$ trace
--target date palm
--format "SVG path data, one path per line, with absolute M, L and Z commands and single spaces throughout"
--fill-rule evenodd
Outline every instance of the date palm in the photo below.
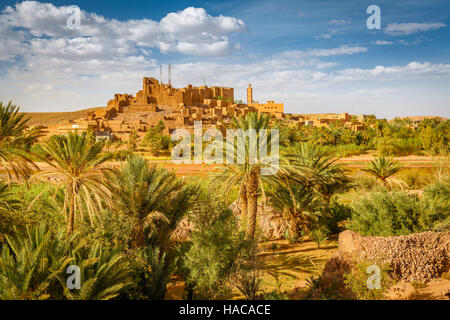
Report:
M 388 157 L 380 156 L 369 162 L 366 167 L 361 170 L 368 173 L 377 179 L 383 186 L 391 188 L 395 184 L 402 188 L 406 186 L 405 182 L 399 179 L 391 178 L 405 166 L 399 162 L 395 162 L 392 157 Z
M 72 259 L 69 254 L 70 242 L 73 238 L 66 238 L 63 232 L 59 232 L 53 233 L 49 225 L 43 224 L 25 232 L 25 234 L 16 237 L 6 236 L 6 242 L 1 246 L 0 263 L 0 300 L 38 300 L 51 298 L 56 299 L 61 298 L 60 293 L 59 278 Z M 74 250 L 78 248 L 80 243 L 76 241 L 77 245 Z
M 132 268 L 129 260 L 122 253 L 112 250 L 103 250 L 100 246 L 95 246 L 90 249 L 87 258 L 76 254 L 72 264 L 79 266 L 82 281 L 80 289 L 71 291 L 67 287 L 65 279 L 61 283 L 64 289 L 64 296 L 70 300 L 108 300 L 116 298 L 119 294 L 132 285 Z
M 245 117 L 241 115 L 239 118 L 233 117 L 231 124 L 229 129 L 234 129 L 238 140 L 244 141 L 243 147 L 243 152 L 239 152 L 238 144 L 235 144 L 233 140 L 227 137 L 226 144 L 226 154 L 228 159 L 234 159 L 234 164 L 225 164 L 225 169 L 218 175 L 222 177 L 227 177 L 226 182 L 227 186 L 234 184 L 239 186 L 239 200 L 241 212 L 246 217 L 247 227 L 247 235 L 248 239 L 254 239 L 256 224 L 259 191 L 263 190 L 262 186 L 261 169 L 271 162 L 271 158 L 279 155 L 268 153 L 267 159 L 262 159 L 252 152 L 252 150 L 257 151 L 264 147 L 271 139 L 271 133 L 268 131 L 266 142 L 261 139 L 257 139 L 258 141 L 246 138 L 245 133 L 248 130 L 255 130 L 257 137 L 261 132 L 261 130 L 268 130 L 269 126 L 270 116 L 265 114 L 249 113 Z
M 6 106 L 0 101 L 0 167 L 5 170 L 5 171 L 9 180 L 14 174 L 17 178 L 21 177 L 28 179 L 34 170 L 38 168 L 33 162 L 28 151 L 28 149 L 34 142 L 38 135 L 38 131 L 32 131 L 26 132 L 27 124 L 28 120 L 24 114 L 19 114 L 19 108 L 10 102 Z
M 150 167 L 149 162 L 140 156 L 133 155 L 121 166 L 120 170 L 116 170 L 111 174 L 107 174 L 108 186 L 114 198 L 114 207 L 122 214 L 134 220 L 134 228 L 131 236 L 130 243 L 132 248 L 139 248 L 145 245 L 145 232 L 147 228 L 153 227 L 159 223 L 158 228 L 161 232 L 159 245 L 165 245 L 170 240 L 166 238 L 175 229 L 178 223 L 187 211 L 189 204 L 189 192 L 186 191 L 182 180 L 176 177 L 175 173 L 169 171 L 163 168 L 154 166 Z
M 267 193 L 271 206 L 281 211 L 288 218 L 289 224 L 289 234 L 297 237 L 299 230 L 308 231 L 312 222 L 318 220 L 319 212 L 318 210 L 320 203 L 316 193 L 313 189 L 299 183 L 294 183 L 287 185 L 281 181 L 276 184 L 272 184 Z
M 9 231 L 13 230 L 13 226 L 17 224 L 22 217 L 19 215 L 15 215 L 16 211 L 20 208 L 20 201 L 14 198 L 12 192 L 10 192 L 8 186 L 4 181 L 0 180 L 0 234 L 5 234 Z
M 86 214 L 91 224 L 97 220 L 101 222 L 98 214 L 103 202 L 109 198 L 109 191 L 104 182 L 104 176 L 102 173 L 110 170 L 102 165 L 112 156 L 108 153 L 103 153 L 104 141 L 93 142 L 91 135 L 84 133 L 71 132 L 66 136 L 62 136 L 52 137 L 41 145 L 45 155 L 40 158 L 47 163 L 51 168 L 40 172 L 33 176 L 35 178 L 54 177 L 59 179 L 64 186 L 65 192 L 64 208 L 69 208 L 69 214 L 67 218 L 67 235 L 71 234 L 74 229 L 74 224 L 76 216 L 80 222 Z
M 308 143 L 302 143 L 294 146 L 288 150 L 288 153 L 285 157 L 297 171 L 290 174 L 291 178 L 295 176 L 304 184 L 315 189 L 321 195 L 326 210 L 329 206 L 332 196 L 337 193 L 345 191 L 351 188 L 350 179 L 346 176 L 344 168 L 341 164 L 336 163 L 337 159 L 327 155 L 324 150 L 320 146 Z

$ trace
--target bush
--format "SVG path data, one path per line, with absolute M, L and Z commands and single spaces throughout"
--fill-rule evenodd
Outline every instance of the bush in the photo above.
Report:
M 376 139 L 377 150 L 381 156 L 405 156 L 413 154 L 417 155 L 421 155 L 421 144 L 420 139 L 416 138 L 398 138 L 384 137 Z
M 188 273 L 187 282 L 189 286 L 193 288 L 204 298 L 214 298 L 228 289 L 228 280 L 233 272 L 238 255 L 242 244 L 243 234 L 238 231 L 236 219 L 231 211 L 225 207 L 224 202 L 216 202 L 213 198 L 205 201 L 205 205 L 200 207 L 198 211 L 194 213 L 192 218 L 195 226 L 192 232 L 192 246 L 186 254 L 184 263 Z M 209 205 L 206 204 L 209 200 Z
M 388 277 L 389 263 L 382 263 L 378 261 L 373 261 L 362 259 L 352 268 L 350 272 L 344 275 L 344 282 L 346 287 L 354 296 L 357 300 L 380 300 L 385 298 L 384 294 L 394 282 Z M 380 271 L 379 288 L 375 287 L 369 287 L 369 281 L 372 286 L 374 284 L 369 277 L 373 276 L 374 272 L 369 268 L 372 266 L 378 266 Z
M 431 182 L 431 172 L 415 168 L 413 169 L 404 169 L 397 174 L 396 177 L 397 178 L 405 182 L 410 190 L 420 190 Z
M 349 226 L 350 229 L 358 232 L 363 235 L 376 236 L 403 235 L 415 232 L 419 232 L 431 230 L 448 230 L 450 223 L 450 189 L 448 184 L 442 183 L 435 183 L 425 188 L 421 199 L 416 195 L 410 195 L 403 191 L 395 191 L 389 192 L 385 189 L 380 189 L 371 193 L 366 197 L 354 203 L 352 207 L 353 211 Z
M 320 250 L 320 246 L 324 241 L 328 240 L 328 236 L 330 232 L 326 226 L 320 226 L 312 231 L 311 234 L 312 237 L 314 242 L 316 242 L 318 250 L 319 248 Z
M 355 185 L 358 189 L 364 189 L 362 190 L 370 191 L 374 189 L 375 187 L 379 186 L 378 182 L 374 178 L 367 176 L 369 175 L 363 174 L 365 175 L 360 175 L 356 176 L 353 180 Z
M 169 136 L 163 134 L 165 127 L 164 123 L 162 120 L 155 126 L 150 128 L 144 138 L 142 144 L 147 147 L 149 147 L 153 155 L 158 156 L 161 152 L 169 150 L 171 141 Z
M 354 203 L 352 207 L 353 209 L 352 217 L 349 223 L 349 228 L 365 236 L 378 236 L 401 235 L 422 231 L 422 229 L 419 224 L 419 218 L 422 213 L 422 209 L 420 205 L 420 201 L 418 197 L 414 195 L 409 195 L 405 192 L 401 191 L 396 191 L 388 192 L 385 188 L 380 191 L 371 192 L 370 195 Z
M 162 253 L 158 248 L 155 248 L 148 246 L 139 252 L 137 256 L 137 284 L 136 290 L 132 298 L 156 300 L 163 300 L 167 290 L 167 286 L 175 270 L 176 264 L 177 261 L 168 259 L 166 253 Z
M 330 234 L 337 234 L 345 230 L 345 228 L 343 225 L 347 220 L 351 218 L 352 212 L 352 208 L 348 205 L 342 204 L 334 200 L 330 205 L 329 210 L 329 216 L 324 218 L 324 223 L 326 228 Z
M 364 153 L 369 150 L 368 146 L 366 145 L 348 144 L 341 144 L 337 145 L 327 145 L 323 146 L 323 148 L 326 154 L 335 157 L 339 158 L 343 157 L 347 157 L 355 155 L 359 155 Z
M 430 185 L 423 190 L 423 202 L 424 212 L 420 219 L 421 226 L 424 230 L 428 230 L 432 229 L 437 230 L 450 230 L 450 189 L 448 184 L 441 183 L 437 182 L 437 183 Z

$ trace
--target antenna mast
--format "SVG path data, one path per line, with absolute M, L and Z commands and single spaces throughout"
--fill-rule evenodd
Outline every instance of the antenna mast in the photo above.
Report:
M 168 65 L 169 80 L 169 86 L 173 85 L 172 84 L 171 79 L 171 64 Z

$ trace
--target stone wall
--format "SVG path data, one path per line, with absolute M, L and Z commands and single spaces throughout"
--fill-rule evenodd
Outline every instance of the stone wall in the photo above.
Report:
M 417 281 L 425 282 L 435 278 L 439 278 L 442 274 L 449 271 L 450 261 L 450 232 L 425 232 L 401 236 L 379 237 L 362 237 L 358 233 L 348 230 L 339 234 L 339 243 L 338 250 L 329 260 L 324 267 L 323 276 L 323 283 L 325 287 L 330 286 L 334 283 L 342 283 L 344 274 L 349 272 L 355 263 L 362 258 L 379 261 L 389 262 L 391 270 L 389 274 L 394 280 Z

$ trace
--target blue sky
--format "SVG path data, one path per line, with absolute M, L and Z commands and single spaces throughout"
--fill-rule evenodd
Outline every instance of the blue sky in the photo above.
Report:
M 246 86 L 251 82 L 258 101 L 275 100 L 285 103 L 286 113 L 341 112 L 372 114 L 389 118 L 408 115 L 433 115 L 450 116 L 450 35 L 449 2 L 444 0 L 418 1 L 287 1 L 169 1 L 79 1 L 21 2 L 8 0 L 1 3 L 0 24 L 0 101 L 13 101 L 29 112 L 69 111 L 94 106 L 102 106 L 117 92 L 134 93 L 140 89 L 142 76 L 159 76 L 159 65 L 172 64 L 174 86 L 183 88 L 187 83 L 231 86 L 235 88 L 236 98 L 244 100 Z M 66 26 L 67 6 L 76 5 L 82 10 L 81 29 L 69 30 Z M 374 4 L 381 8 L 381 30 L 367 30 L 367 7 Z

